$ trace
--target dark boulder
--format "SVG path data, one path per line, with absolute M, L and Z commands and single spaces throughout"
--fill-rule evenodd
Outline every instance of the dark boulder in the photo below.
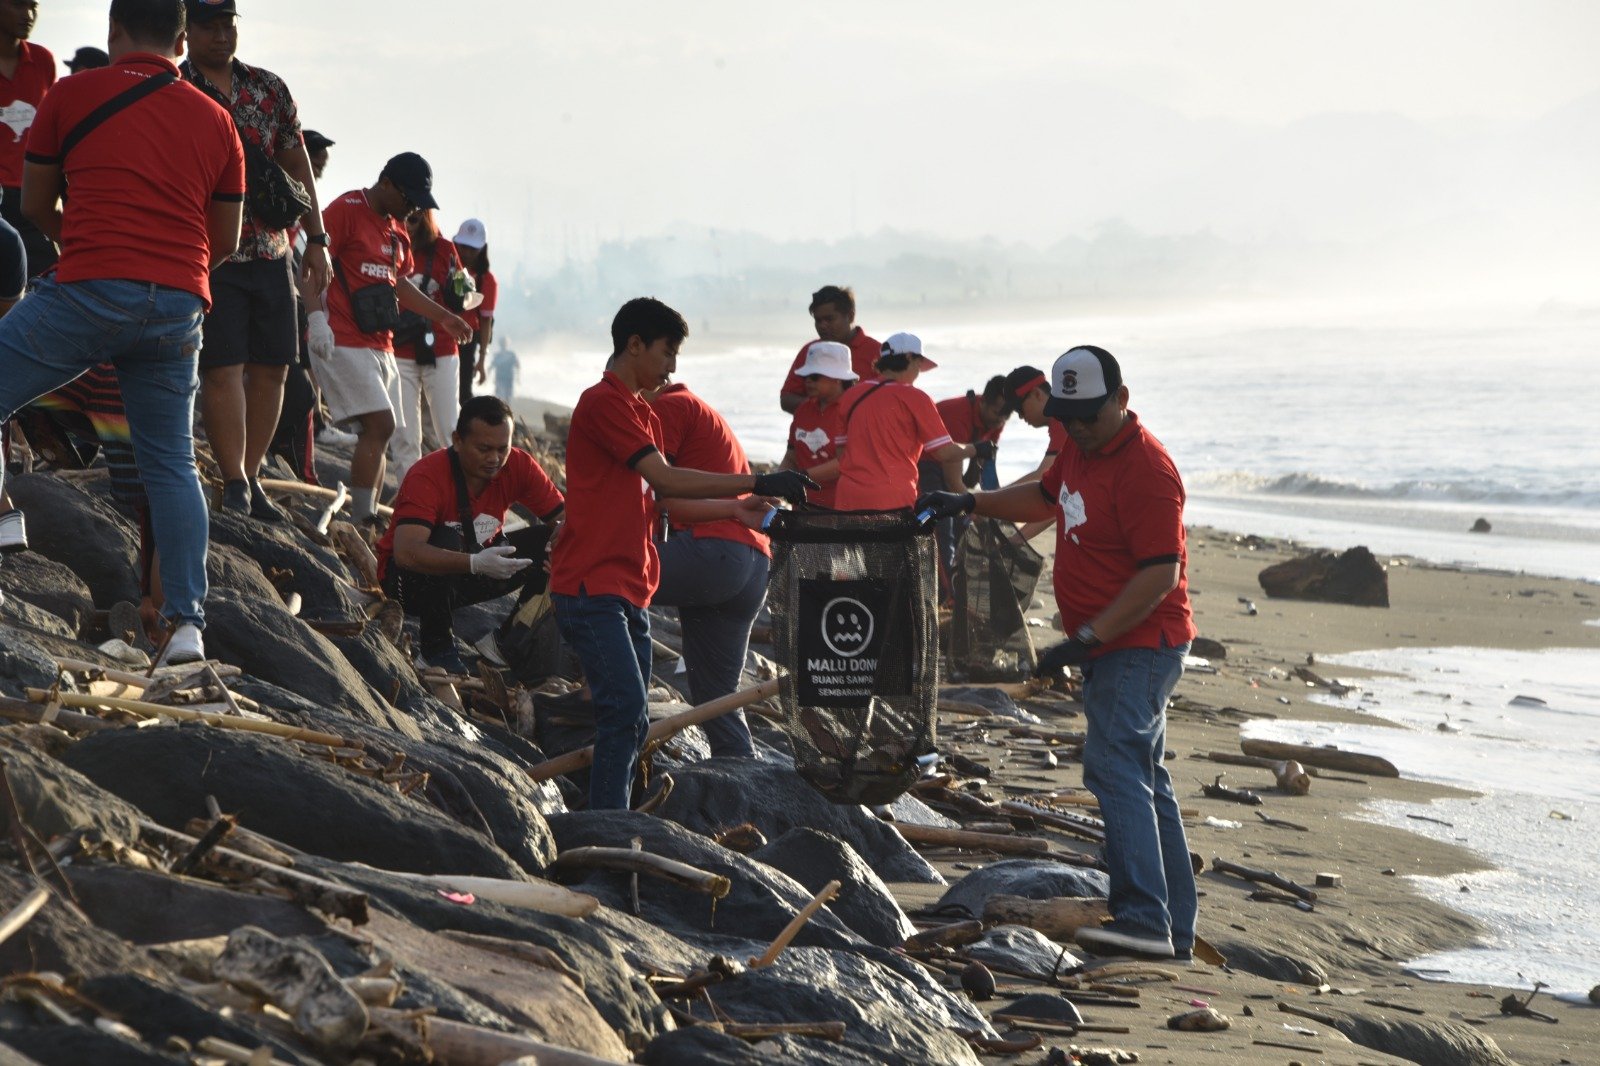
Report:
M 1260 585 L 1269 597 L 1388 608 L 1389 600 L 1386 570 L 1366 547 L 1358 546 L 1340 554 L 1323 551 L 1289 560 L 1265 568 L 1257 575 Z
M 995 895 L 1008 895 L 1037 900 L 1059 897 L 1106 897 L 1110 885 L 1104 873 L 1045 860 L 1029 859 L 1010 859 L 993 863 L 967 874 L 944 894 L 933 909 L 946 914 L 959 913 L 971 918 L 981 918 L 988 899 Z
M 1197 636 L 1192 643 L 1190 651 L 1192 655 L 1210 660 L 1225 660 L 1228 653 L 1226 645 L 1220 641 L 1201 636 Z
M 1080 964 L 1080 960 L 1065 947 L 1052 941 L 1034 929 L 1012 925 L 1004 925 L 987 930 L 980 940 L 962 949 L 962 954 L 971 959 L 988 964 L 1002 966 L 1007 973 L 1029 975 L 1046 981 L 1060 972 L 1070 970 Z
M 19 596 L 5 596 L 3 584 L 0 584 L 0 595 L 5 597 L 0 602 L 0 624 L 30 632 L 35 636 L 71 639 L 76 639 L 76 630 L 64 619 Z M 0 581 L 4 580 L 4 571 L 0 569 Z
M 253 559 L 265 573 L 280 571 L 287 575 L 283 587 L 285 592 L 298 592 L 302 599 L 301 617 L 323 620 L 347 620 L 357 618 L 357 613 L 339 587 L 348 584 L 347 570 L 341 558 L 333 551 L 315 544 L 289 525 L 266 523 L 219 509 L 211 514 L 210 537 L 212 544 L 232 547 Z
M 235 891 L 195 878 L 180 878 L 113 864 L 76 864 L 65 868 L 81 907 L 97 926 L 138 945 L 155 945 L 175 941 L 225 936 L 242 924 L 254 925 L 280 936 L 308 935 L 322 932 L 325 924 L 306 909 L 273 897 Z
M 813 894 L 833 880 L 841 881 L 843 887 L 829 907 L 846 925 L 868 941 L 881 947 L 897 947 L 916 931 L 882 880 L 847 844 L 832 835 L 808 828 L 795 828 L 750 854 L 751 858 L 789 875 Z
M 0 758 L 24 821 L 33 832 L 46 841 L 77 829 L 96 829 L 107 840 L 130 846 L 138 838 L 140 813 L 135 807 L 105 790 L 65 764 L 23 745 L 0 750 Z
M 33 551 L 8 555 L 0 564 L 0 583 L 7 597 L 27 602 L 59 618 L 67 625 L 69 634 L 75 635 L 88 627 L 94 607 L 89 589 L 69 568 Z
M 0 693 L 16 698 L 21 698 L 26 688 L 51 688 L 59 678 L 59 671 L 54 661 L 36 634 L 29 633 L 15 625 L 0 621 Z M 10 614 L 13 605 L 9 596 L 4 606 L 0 606 L 0 619 L 16 618 Z
M 842 840 L 884 880 L 940 884 L 944 879 L 890 826 L 859 805 L 836 805 L 812 788 L 786 761 L 718 758 L 673 770 L 675 788 L 657 814 L 706 835 L 748 822 L 753 824 L 771 841 L 793 828 L 813 828 Z
M 521 878 L 520 869 L 483 834 L 469 831 L 430 807 L 376 781 L 295 751 L 277 739 L 195 725 L 168 728 L 108 731 L 89 736 L 69 749 L 64 761 L 96 783 L 134 804 L 156 821 L 178 829 L 205 811 L 205 796 L 213 794 L 224 811 L 238 815 L 240 824 L 312 854 L 399 871 Z
M 71 569 L 90 590 L 97 608 L 108 609 L 118 601 L 139 602 L 137 528 L 106 497 L 85 492 L 65 480 L 49 475 L 37 474 L 6 479 L 6 490 L 25 513 L 32 551 Z
M 271 1047 L 275 1058 L 281 1061 L 310 1064 L 317 1060 L 299 1054 L 266 1032 L 249 1025 L 249 1012 L 223 1014 L 210 1005 L 183 992 L 158 985 L 144 977 L 132 974 L 100 976 L 85 982 L 78 990 L 86 999 L 111 1015 L 126 1020 L 152 1049 L 163 1047 L 174 1037 L 193 1045 L 210 1036 L 249 1048 Z
M 163 1053 L 112 1034 L 84 1026 L 51 1026 L 16 1028 L 0 1026 L 0 1043 L 8 1045 L 40 1066 L 140 1066 L 182 1066 L 192 1060 L 187 1056 Z
M 1076 1006 L 1062 995 L 1057 993 L 1029 993 L 1019 997 L 994 1013 L 1046 1020 L 1073 1026 L 1083 1024 L 1084 1019 Z
M 150 968 L 144 954 L 120 938 L 86 921 L 58 899 L 52 897 L 22 929 L 0 944 L 0 974 L 50 971 L 73 975 L 94 976 L 123 972 L 137 972 Z M 5 866 L 0 866 L 0 914 L 8 913 L 35 889 L 35 883 Z

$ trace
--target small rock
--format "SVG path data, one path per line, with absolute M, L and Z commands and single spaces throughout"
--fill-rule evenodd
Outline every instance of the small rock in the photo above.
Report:
M 1492 526 L 1486 518 L 1480 517 L 1475 520 L 1469 532 L 1478 533 L 1490 533 Z
M 1231 1028 L 1231 1019 L 1212 1008 L 1205 1008 L 1178 1014 L 1168 1019 L 1167 1024 L 1168 1029 L 1190 1032 L 1215 1032 Z
M 1588 995 L 1590 1002 L 1600 1006 L 1600 983 L 1593 988 L 1591 989 Z
M 111 639 L 98 646 L 98 650 L 119 663 L 141 669 L 147 668 L 150 664 L 150 659 L 146 653 L 132 646 L 122 639 Z
M 993 975 L 983 963 L 975 961 L 968 964 L 961 974 L 961 986 L 975 1001 L 987 1001 L 994 996 L 996 985 Z

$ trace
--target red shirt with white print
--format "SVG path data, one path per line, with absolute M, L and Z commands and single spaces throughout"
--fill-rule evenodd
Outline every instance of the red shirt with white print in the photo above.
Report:
M 638 397 L 612 372 L 606 371 L 601 381 L 583 393 L 571 417 L 567 449 L 566 523 L 552 555 L 550 592 L 561 595 L 618 596 L 638 608 L 648 607 L 660 580 L 659 558 L 652 537 L 658 514 L 653 491 L 635 468 L 648 455 L 663 451 L 662 424 L 650 405 Z
M 815 397 L 808 397 L 794 413 L 789 433 L 788 446 L 794 450 L 795 462 L 799 469 L 806 471 L 835 459 L 838 455 L 835 440 L 840 431 L 843 395 L 823 408 Z M 808 490 L 808 502 L 832 509 L 835 505 L 837 480 L 823 482 L 820 490 Z
M 57 64 L 52 54 L 45 47 L 23 40 L 18 46 L 18 58 L 14 74 L 9 77 L 0 72 L 0 186 L 16 189 L 22 185 L 24 154 L 29 132 L 45 94 L 57 81 Z
M 359 189 L 341 196 L 323 210 L 324 225 L 329 237 L 330 250 L 335 266 L 335 277 L 327 292 L 327 310 L 336 345 L 343 347 L 393 351 L 392 332 L 387 330 L 364 334 L 356 325 L 351 308 L 350 293 L 372 284 L 387 283 L 391 287 L 414 270 L 408 236 L 400 222 L 370 207 L 365 191 Z

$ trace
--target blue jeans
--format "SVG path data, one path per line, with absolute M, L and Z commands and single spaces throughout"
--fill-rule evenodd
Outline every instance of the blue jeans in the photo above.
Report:
M 1178 648 L 1135 648 L 1112 651 L 1092 660 L 1085 668 L 1084 703 L 1088 726 L 1083 758 L 1085 784 L 1099 801 L 1107 832 L 1103 851 L 1109 872 L 1109 906 L 1115 931 L 1160 938 L 1169 936 L 1179 954 L 1192 950 L 1197 910 L 1196 888 L 1189 851 L 1169 773 L 1164 766 L 1166 705 L 1181 673 L 1188 644 Z
M 590 776 L 590 810 L 628 810 L 635 768 L 648 731 L 648 685 L 653 655 L 647 611 L 613 595 L 591 596 L 581 591 L 579 596 L 553 594 L 551 598 L 561 636 L 579 658 L 592 695 L 595 729 L 594 758 Z
M 42 277 L 36 289 L 0 320 L 0 422 L 11 417 L 20 407 L 69 382 L 98 363 L 109 361 L 116 367 L 128 419 L 135 458 L 147 492 L 165 600 L 163 614 L 179 622 L 203 626 L 209 515 L 194 460 L 192 429 L 203 312 L 200 296 L 163 286 L 123 279 L 61 283 Z
M 689 699 L 697 705 L 728 695 L 739 689 L 752 626 L 766 599 L 770 559 L 751 545 L 715 538 L 699 539 L 681 532 L 660 546 L 661 582 L 652 602 L 656 605 L 677 606 L 683 630 L 683 651 Z M 754 756 L 753 742 L 743 711 L 736 711 L 703 724 L 713 756 Z

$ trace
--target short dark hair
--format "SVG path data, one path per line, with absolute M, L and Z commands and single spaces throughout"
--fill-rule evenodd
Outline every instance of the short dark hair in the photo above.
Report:
M 827 285 L 814 292 L 808 310 L 813 316 L 822 305 L 831 304 L 846 315 L 849 320 L 854 321 L 856 310 L 855 298 L 851 288 L 834 285 Z
M 620 356 L 631 337 L 637 336 L 646 346 L 664 338 L 680 345 L 689 334 L 688 324 L 679 312 L 654 297 L 640 297 L 626 302 L 618 311 L 612 322 L 613 357 Z
M 186 8 L 184 0 L 112 0 L 110 7 L 110 20 L 122 27 L 135 43 L 173 47 L 186 28 Z
M 464 438 L 469 434 L 471 421 L 478 421 L 490 426 L 499 426 L 514 418 L 513 412 L 507 403 L 495 395 L 486 394 L 474 396 L 461 405 L 455 429 L 456 434 Z
M 1009 394 L 1007 375 L 997 375 L 988 380 L 984 388 L 982 398 L 984 402 L 989 403 L 1006 400 Z

